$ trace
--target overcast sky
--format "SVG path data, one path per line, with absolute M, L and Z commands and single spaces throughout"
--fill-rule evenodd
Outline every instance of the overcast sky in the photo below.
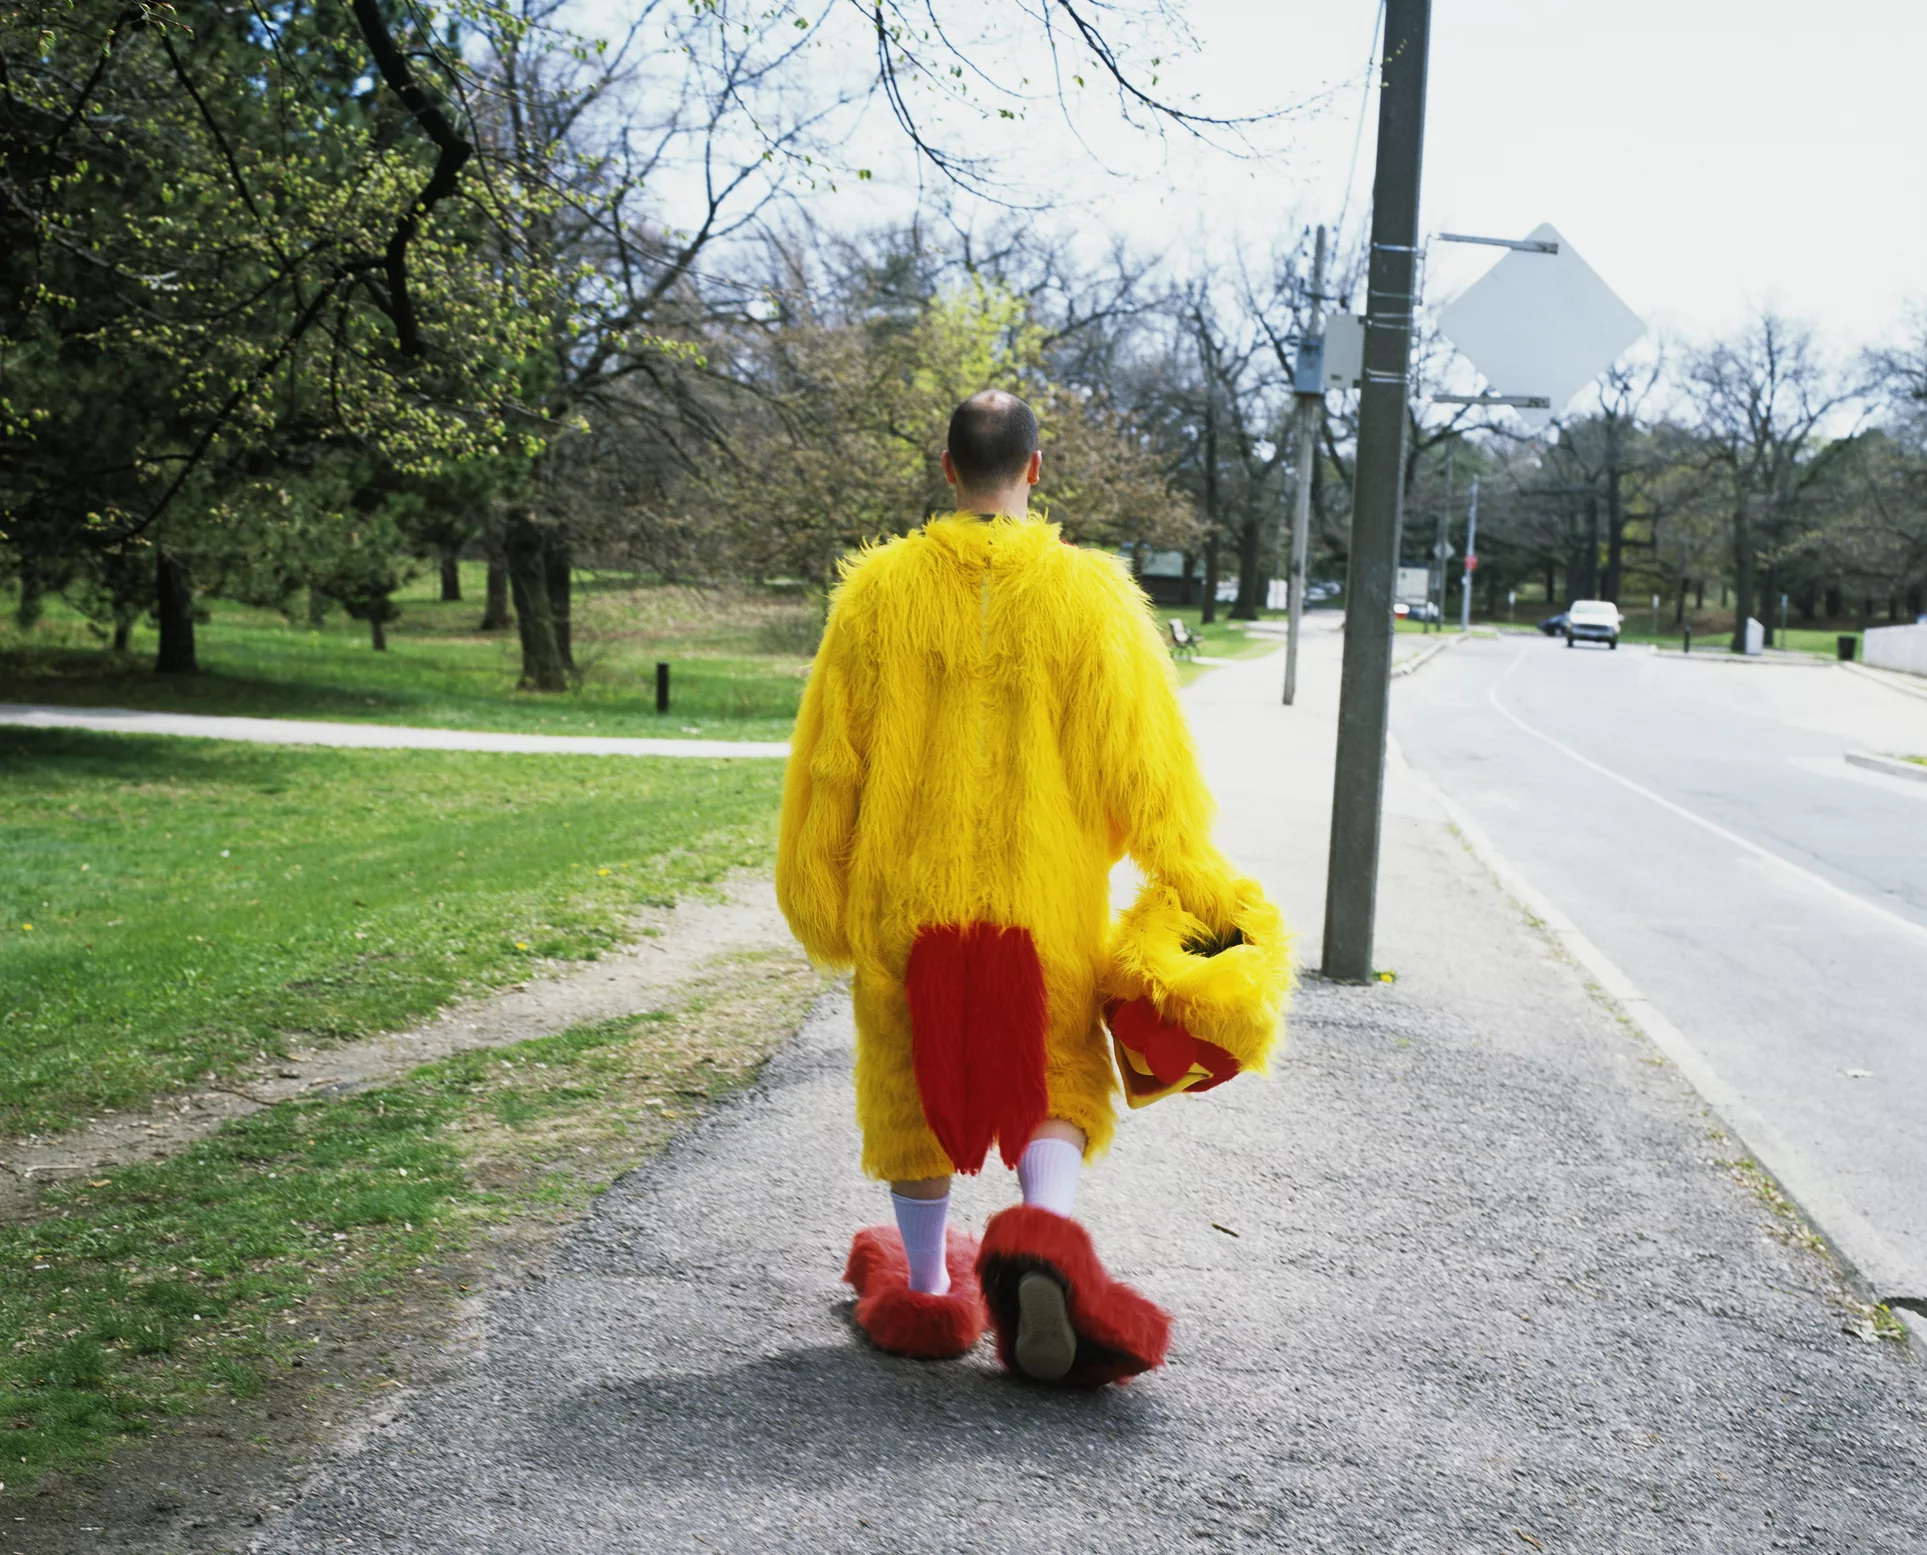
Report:
M 1697 336 L 1730 327 L 1755 305 L 1773 305 L 1814 323 L 1837 348 L 1857 346 L 1886 336 L 1909 307 L 1927 303 L 1927 125 L 1919 70 L 1927 52 L 1927 7 L 1885 0 L 1616 0 L 1609 6 L 1558 0 L 1436 0 L 1434 15 L 1421 227 L 1517 237 L 1550 220 L 1637 311 L 1666 330 Z M 1376 18 L 1371 0 L 1310 6 L 1208 0 L 1191 8 L 1215 78 L 1240 99 L 1268 79 L 1301 95 L 1359 71 Z M 1279 198 L 1315 219 L 1330 219 L 1342 201 L 1359 96 L 1301 128 L 1289 153 L 1275 159 Z M 1208 179 L 1200 204 L 1215 223 L 1249 226 L 1264 175 L 1199 159 L 1191 171 Z M 1440 302 L 1494 260 L 1493 252 L 1439 245 L 1431 258 L 1429 294 Z M 1353 209 L 1368 197 L 1375 114 L 1366 123 Z

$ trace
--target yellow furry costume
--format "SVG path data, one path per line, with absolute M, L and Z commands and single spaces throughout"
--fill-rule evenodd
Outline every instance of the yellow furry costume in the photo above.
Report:
M 801 705 L 786 777 L 776 884 L 790 926 L 813 959 L 854 968 L 857 1104 L 866 1173 L 887 1180 L 921 1179 L 977 1169 L 982 1159 L 953 1159 L 931 1127 L 937 1101 L 922 1094 L 905 976 L 937 927 L 955 934 L 1025 930 L 1041 975 L 1042 1107 L 1087 1131 L 1090 1154 L 1109 1143 L 1117 1080 L 1099 1012 L 1104 998 L 1150 998 L 1161 1014 L 1227 1050 L 1242 1068 L 1262 1067 L 1276 1036 L 1288 975 L 1283 927 L 1253 882 L 1240 878 L 1210 842 L 1211 805 L 1177 699 L 1175 675 L 1144 597 L 1115 557 L 1062 544 L 1055 524 L 958 514 L 861 553 L 847 564 Z M 1127 850 L 1148 878 L 1144 895 L 1112 938 L 1108 872 Z M 955 1064 L 977 1065 L 1002 1033 L 971 1028 Z M 1239 941 L 1221 955 L 1186 953 L 1203 939 Z M 1026 1142 L 999 1137 L 1007 1160 Z

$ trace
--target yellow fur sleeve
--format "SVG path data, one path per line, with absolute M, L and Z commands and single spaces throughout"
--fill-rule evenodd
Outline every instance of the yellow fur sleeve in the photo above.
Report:
M 779 904 L 794 934 L 813 961 L 846 967 L 852 958 L 846 918 L 849 861 L 859 803 L 863 764 L 852 671 L 854 665 L 845 589 L 840 589 L 832 604 L 824 636 L 806 682 L 786 768 L 775 879 Z
M 1077 706 L 1088 771 L 1094 772 L 1114 838 L 1149 877 L 1175 889 L 1187 910 L 1217 931 L 1229 928 L 1236 905 L 1236 873 L 1212 843 L 1213 803 L 1199 767 L 1195 747 L 1178 701 L 1176 673 L 1144 596 L 1118 563 L 1108 556 L 1084 553 L 1096 616 L 1089 676 Z
M 1223 1048 L 1248 1069 L 1263 1069 L 1275 1047 L 1292 979 L 1287 935 L 1281 916 L 1255 881 L 1241 875 L 1211 841 L 1214 808 L 1178 698 L 1175 671 L 1143 593 L 1110 557 L 1093 557 L 1104 621 L 1095 636 L 1103 644 L 1086 697 L 1094 721 L 1086 733 L 1114 835 L 1148 878 L 1136 902 L 1114 925 L 1103 990 L 1108 999 L 1149 998 L 1164 1018 Z

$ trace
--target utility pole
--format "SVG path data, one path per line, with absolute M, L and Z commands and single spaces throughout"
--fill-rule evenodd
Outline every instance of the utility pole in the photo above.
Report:
M 1437 590 L 1435 622 L 1426 622 L 1424 629 L 1428 633 L 1435 629 L 1442 633 L 1444 629 L 1444 611 L 1448 596 L 1448 569 L 1450 513 L 1455 472 L 1457 438 L 1448 447 L 1448 460 L 1444 502 L 1439 506 L 1433 552 Z
M 1475 474 L 1471 481 L 1467 539 L 1462 578 L 1461 617 L 1461 633 L 1469 632 L 1473 582 L 1477 565 L 1476 542 L 1476 528 L 1478 508 L 1479 477 Z
M 1317 393 L 1297 393 L 1298 428 L 1295 455 L 1296 477 L 1288 589 L 1288 631 L 1283 704 L 1289 706 L 1295 701 L 1299 644 L 1303 607 L 1314 465 L 1317 458 L 1317 440 L 1324 404 L 1322 381 L 1323 288 L 1326 259 L 1326 230 L 1321 224 L 1316 231 L 1310 309 L 1302 355 L 1320 358 L 1320 387 Z
M 1393 591 L 1399 554 L 1412 321 L 1416 292 L 1418 220 L 1431 0 L 1386 0 L 1364 354 L 1346 604 L 1346 624 L 1323 940 L 1323 973 L 1335 982 L 1362 983 L 1372 979 L 1372 954 L 1393 637 Z

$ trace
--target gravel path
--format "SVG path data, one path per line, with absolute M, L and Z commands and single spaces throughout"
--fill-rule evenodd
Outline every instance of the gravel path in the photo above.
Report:
M 884 1194 L 859 1178 L 850 1108 L 848 1005 L 834 996 L 748 1095 L 604 1196 L 539 1278 L 498 1295 L 450 1380 L 399 1401 L 251 1544 L 258 1551 L 1066 1551 L 1253 1549 L 1414 1551 L 1919 1551 L 1927 1515 L 1927 1369 L 1908 1345 L 1874 1340 L 1836 1281 L 1729 1167 L 1697 1099 L 1642 1041 L 1601 1007 L 1411 788 L 1393 776 L 1381 893 L 1380 959 L 1398 981 L 1359 990 L 1307 983 L 1277 1075 L 1131 1115 L 1079 1203 L 1112 1266 L 1180 1314 L 1168 1369 L 1095 1397 L 1056 1394 L 1009 1382 L 987 1352 L 933 1367 L 880 1356 L 853 1333 L 837 1275 L 851 1229 L 884 1216 Z M 1315 651 L 1299 711 L 1275 710 L 1277 660 L 1217 672 L 1190 697 L 1240 856 L 1257 862 L 1297 923 L 1316 925 L 1317 808 L 1335 651 Z M 996 1168 L 957 1195 L 971 1225 L 1014 1196 Z
M 113 733 L 153 734 L 259 743 L 357 748 L 418 749 L 511 753 L 781 759 L 789 754 L 786 743 L 585 736 L 556 736 L 453 730 L 359 723 L 210 716 L 109 708 L 86 708 L 0 703 L 0 725 L 40 728 L 71 728 Z

